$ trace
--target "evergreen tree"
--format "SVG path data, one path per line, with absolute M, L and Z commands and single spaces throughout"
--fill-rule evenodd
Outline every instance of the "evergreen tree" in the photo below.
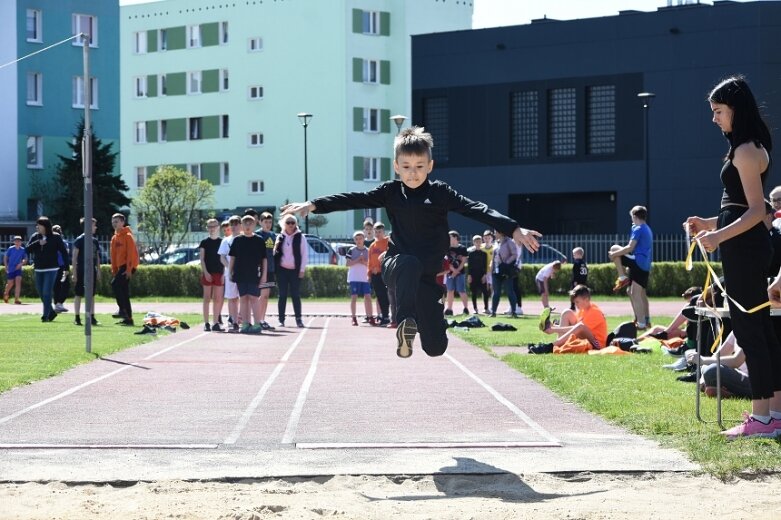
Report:
M 84 215 L 84 184 L 82 168 L 82 143 L 84 132 L 84 123 L 82 119 L 77 126 L 73 141 L 67 144 L 72 151 L 72 157 L 58 156 L 60 160 L 56 168 L 54 184 L 51 191 L 53 195 L 50 217 L 54 223 L 60 224 L 65 234 L 75 236 L 84 230 L 79 224 L 79 219 Z M 131 201 L 125 194 L 129 188 L 120 175 L 113 172 L 116 161 L 117 153 L 112 151 L 112 143 L 103 144 L 93 131 L 92 161 L 93 197 L 93 215 L 98 221 L 97 235 L 109 235 L 113 233 L 111 225 L 111 215 L 118 212 L 121 208 L 129 206 Z

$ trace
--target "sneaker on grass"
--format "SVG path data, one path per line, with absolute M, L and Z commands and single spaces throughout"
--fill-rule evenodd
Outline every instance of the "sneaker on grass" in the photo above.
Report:
M 756 419 L 747 413 L 744 413 L 744 422 L 730 429 L 720 432 L 728 440 L 734 440 L 740 438 L 775 438 L 778 434 L 776 428 L 779 425 L 777 420 L 772 420 L 766 424 Z
M 396 330 L 396 336 L 398 344 L 397 349 L 397 356 L 403 358 L 409 358 L 412 354 L 414 340 L 417 333 L 417 325 L 414 318 L 408 317 L 400 322 Z
M 540 315 L 539 322 L 539 330 L 543 332 L 550 328 L 551 324 L 550 317 L 552 308 L 546 306 L 542 311 Z

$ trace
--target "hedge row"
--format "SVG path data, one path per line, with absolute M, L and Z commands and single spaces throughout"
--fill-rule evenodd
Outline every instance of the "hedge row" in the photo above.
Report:
M 131 285 L 131 295 L 136 296 L 181 296 L 200 297 L 202 293 L 199 278 L 201 269 L 197 266 L 183 266 L 141 265 L 134 276 Z M 653 264 L 648 290 L 650 296 L 677 296 L 693 285 L 701 286 L 707 277 L 705 263 L 695 263 L 692 271 L 686 271 L 683 262 L 659 262 Z M 318 266 L 308 268 L 301 287 L 303 297 L 341 297 L 349 294 L 345 266 Z M 595 264 L 589 266 L 589 285 L 595 294 L 611 294 L 616 275 L 614 264 Z M 565 264 L 559 274 L 554 277 L 550 284 L 552 293 L 564 294 L 569 290 L 571 282 L 570 264 Z M 536 292 L 534 280 L 540 265 L 523 265 L 520 276 L 523 294 L 532 294 Z M 101 269 L 101 276 L 97 284 L 97 293 L 104 296 L 113 296 L 110 285 L 111 276 L 110 267 L 103 265 Z M 34 286 L 33 269 L 27 265 L 23 271 L 23 295 L 37 295 Z M 0 265 L 0 278 L 5 284 L 5 269 Z M 721 264 L 715 264 L 714 269 L 720 274 Z

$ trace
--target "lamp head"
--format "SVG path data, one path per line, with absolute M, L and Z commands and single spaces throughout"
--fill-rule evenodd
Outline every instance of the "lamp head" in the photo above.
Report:
M 297 114 L 297 116 L 301 122 L 302 126 L 307 127 L 309 123 L 309 121 L 313 116 L 312 114 L 304 112 L 302 112 Z

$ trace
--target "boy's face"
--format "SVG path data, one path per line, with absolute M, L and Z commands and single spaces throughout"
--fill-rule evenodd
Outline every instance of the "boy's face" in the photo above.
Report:
M 399 176 L 401 181 L 408 187 L 412 189 L 420 187 L 426 181 L 428 174 L 433 170 L 433 161 L 426 155 L 414 155 L 400 154 L 394 161 L 394 170 Z
M 481 238 L 477 238 L 473 240 L 473 243 L 474 247 L 478 249 L 482 247 L 482 243 L 483 243 Z
M 491 235 L 484 235 L 483 240 L 486 246 L 490 246 L 492 244 L 493 238 Z
M 241 224 L 239 221 L 238 223 L 232 224 L 230 225 L 231 233 L 233 236 L 237 236 L 241 231 Z
M 124 221 L 118 218 L 112 218 L 112 227 L 116 232 L 124 227 Z
M 210 237 L 213 238 L 217 237 L 219 232 L 219 224 L 213 223 L 215 224 L 207 224 L 207 230 L 209 234 Z
M 573 298 L 574 305 L 575 303 L 576 308 L 581 309 L 585 309 L 589 307 L 590 305 L 590 296 L 577 296 Z
M 273 219 L 267 218 L 261 220 L 261 226 L 264 231 L 270 231 L 272 227 L 273 221 Z
M 451 247 L 453 247 L 459 245 L 459 238 L 451 235 L 449 235 L 450 243 Z
M 579 251 L 573 251 L 573 258 L 578 259 L 582 259 L 583 257 L 583 253 Z
M 360 247 L 364 245 L 365 240 L 365 236 L 362 234 L 358 234 L 353 237 L 355 244 Z
M 385 236 L 385 232 L 384 228 L 375 228 L 374 231 L 375 237 L 378 239 L 383 239 Z
M 14 245 L 18 250 L 21 246 L 21 240 L 14 240 Z
M 254 219 L 252 220 L 242 221 L 241 226 L 242 224 L 242 230 L 245 236 L 249 236 L 252 235 L 255 228 L 255 221 Z

